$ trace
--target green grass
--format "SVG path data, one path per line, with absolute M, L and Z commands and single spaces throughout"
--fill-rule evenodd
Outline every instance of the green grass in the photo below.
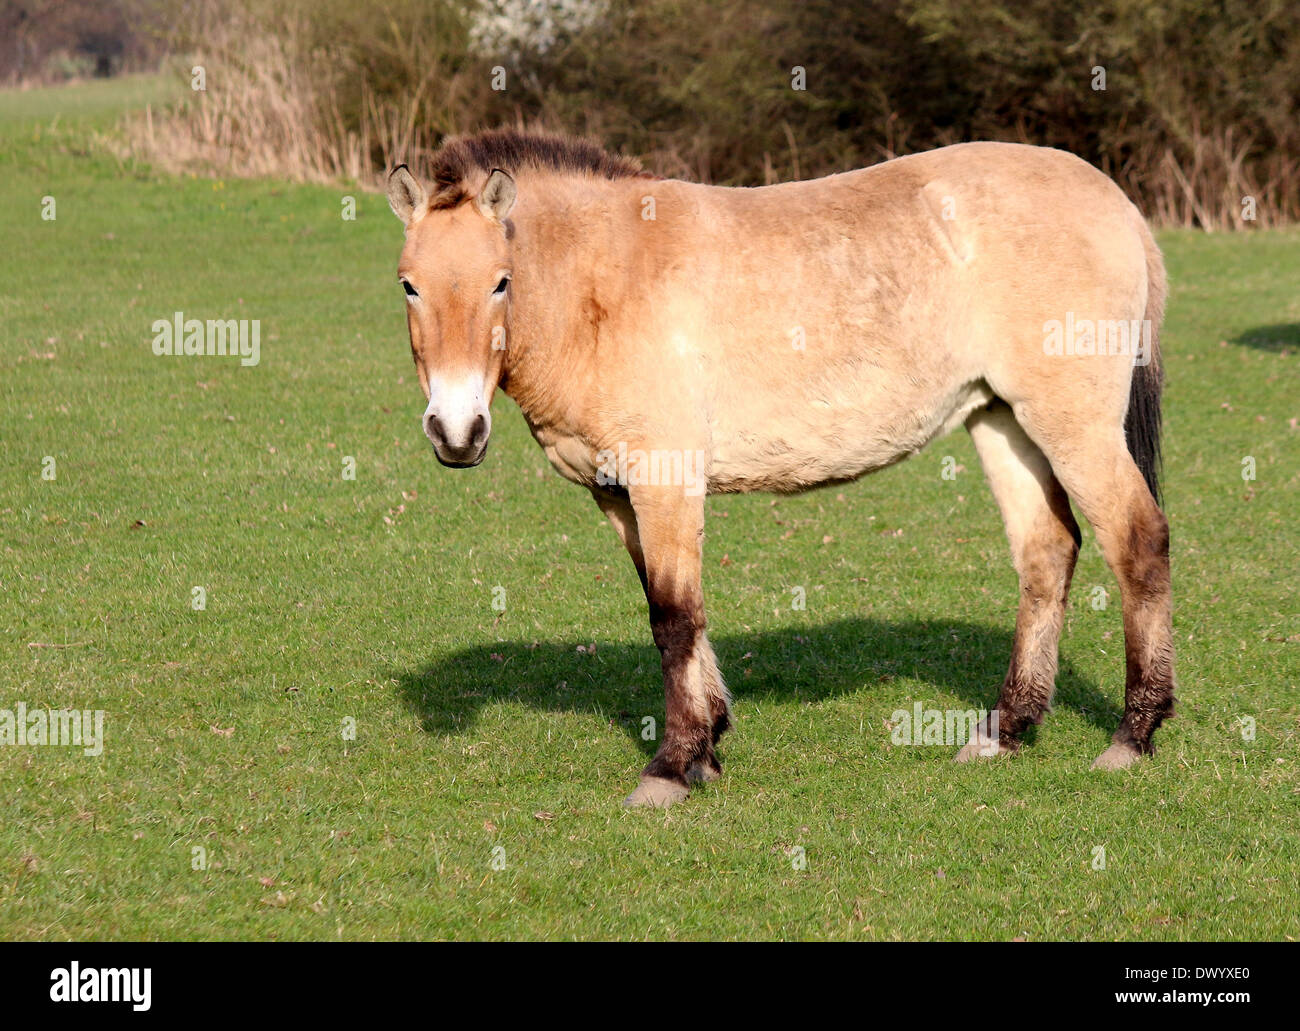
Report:
M 148 104 L 158 105 L 167 102 L 175 87 L 170 77 L 159 74 L 126 76 L 114 79 L 85 81 L 58 86 L 37 87 L 24 90 L 0 89 L 0 123 L 12 129 L 15 124 L 57 128 L 61 126 L 108 126 L 126 109 L 144 108 Z
M 638 736 L 644 715 L 663 720 L 657 660 L 632 567 L 586 494 L 552 474 L 509 400 L 496 400 L 493 452 L 479 470 L 455 474 L 436 466 L 418 428 L 423 402 L 411 365 L 395 264 L 402 234 L 381 196 L 359 195 L 356 222 L 340 219 L 341 190 L 157 176 L 86 143 L 141 86 L 82 86 L 83 120 L 49 127 L 58 103 L 0 94 L 0 394 L 0 648 L 0 706 L 105 709 L 103 756 L 56 748 L 0 748 L 0 938 L 390 938 L 394 937 L 1235 939 L 1299 937 L 1300 787 L 1296 530 L 1300 232 L 1162 236 L 1173 286 L 1167 325 L 1167 507 L 1173 527 L 1180 712 L 1160 733 L 1158 757 L 1118 776 L 1089 773 L 1120 715 L 1124 664 L 1119 605 L 1093 611 L 1091 588 L 1115 586 L 1087 531 L 1062 647 L 1057 706 L 1032 745 L 1011 761 L 957 768 L 948 748 L 893 748 L 883 722 L 918 699 L 937 708 L 991 707 L 1008 659 L 1017 588 L 995 507 L 964 433 L 857 485 L 777 501 L 763 496 L 711 499 L 706 561 L 711 634 L 736 700 L 723 781 L 665 813 L 620 808 L 653 746 Z M 262 363 L 154 357 L 150 324 L 173 313 L 262 320 Z M 939 477 L 943 455 L 965 467 L 954 482 Z M 807 588 L 807 610 L 790 610 L 793 585 Z M 56 197 L 57 221 L 39 218 L 43 196 Z M 1256 740 L 1242 740 L 1240 716 L 1256 719 Z M 207 589 L 206 611 L 191 609 L 192 587 Z M 57 480 L 41 479 L 43 457 L 56 458 Z M 1243 457 L 1254 456 L 1258 479 L 1242 481 Z M 356 457 L 356 480 L 342 479 L 343 456 Z M 506 612 L 491 608 L 496 585 L 506 588 Z

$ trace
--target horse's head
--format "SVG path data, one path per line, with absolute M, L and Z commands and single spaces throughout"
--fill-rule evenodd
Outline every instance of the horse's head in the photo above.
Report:
M 485 176 L 476 194 L 445 205 L 430 201 L 424 189 L 403 164 L 390 173 L 387 196 L 392 209 L 406 227 L 406 240 L 397 272 L 406 297 L 410 341 L 420 381 L 428 401 L 422 424 L 442 465 L 461 468 L 477 465 L 485 455 L 491 427 L 489 403 L 503 371 L 512 274 L 509 215 L 517 193 L 511 175 L 497 168 Z

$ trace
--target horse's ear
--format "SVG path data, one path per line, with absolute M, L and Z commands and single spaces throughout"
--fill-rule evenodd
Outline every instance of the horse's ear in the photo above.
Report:
M 478 209 L 484 216 L 498 223 L 503 223 L 515 203 L 517 194 L 516 185 L 512 177 L 502 169 L 497 168 L 492 171 L 475 202 Z
M 405 164 L 400 164 L 390 173 L 387 185 L 387 196 L 390 207 L 394 213 L 405 225 L 409 227 L 417 211 L 422 211 L 427 199 L 424 189 L 410 172 Z

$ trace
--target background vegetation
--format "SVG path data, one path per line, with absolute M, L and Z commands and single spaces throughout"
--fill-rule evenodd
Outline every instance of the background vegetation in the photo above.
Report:
M 94 76 L 101 78 L 155 66 L 164 48 L 160 0 L 0 0 L 0 85 L 32 85 Z
M 1106 170 L 1158 224 L 1223 228 L 1263 227 L 1300 218 L 1300 6 L 1289 0 L 1106 0 L 1085 4 L 1046 0 L 767 0 L 747 4 L 728 0 L 374 0 L 193 0 L 176 6 L 156 0 L 106 0 L 96 6 L 100 22 L 129 11 L 127 37 L 173 54 L 174 99 L 136 126 L 134 151 L 166 167 L 326 181 L 343 177 L 371 183 L 396 160 L 418 166 L 446 135 L 510 122 L 590 134 L 612 148 L 643 157 L 654 172 L 728 184 L 753 184 L 825 174 L 948 143 L 987 137 L 1062 146 Z M 33 0 L 0 0 L 5 15 L 48 7 Z M 204 66 L 207 90 L 190 90 L 191 68 Z M 805 90 L 792 88 L 796 68 L 803 68 Z M 1254 221 L 1243 217 L 1247 197 L 1253 198 Z

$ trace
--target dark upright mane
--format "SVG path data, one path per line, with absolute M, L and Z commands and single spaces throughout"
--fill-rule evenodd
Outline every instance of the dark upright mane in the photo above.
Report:
M 636 160 L 611 154 L 593 142 L 574 137 L 500 129 L 454 138 L 443 144 L 431 159 L 432 190 L 430 204 L 431 209 L 454 207 L 467 197 L 467 180 L 477 173 L 489 173 L 497 167 L 515 175 L 519 169 L 542 169 L 590 175 L 611 179 L 647 176 Z

